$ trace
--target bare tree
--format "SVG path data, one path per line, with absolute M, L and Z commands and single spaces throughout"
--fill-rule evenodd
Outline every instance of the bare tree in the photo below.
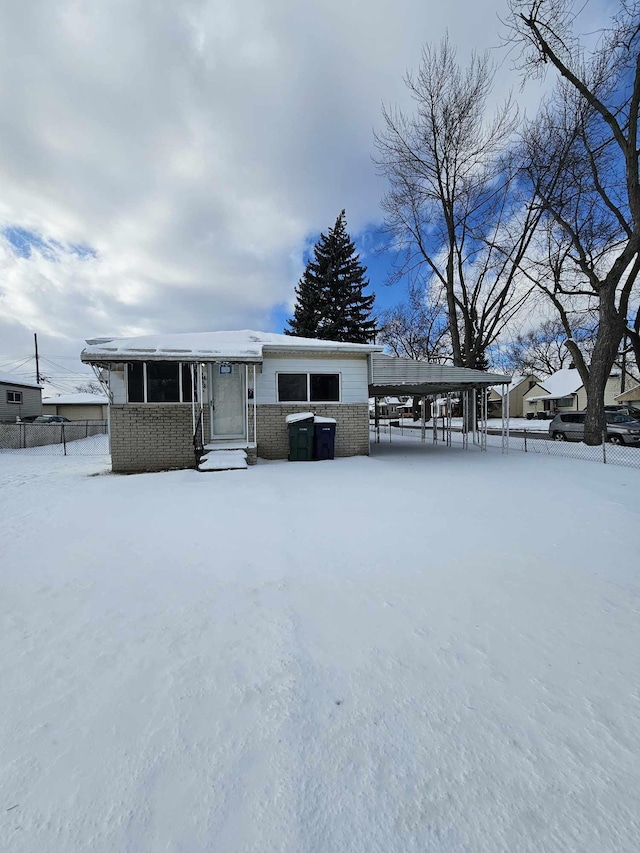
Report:
M 522 289 L 518 268 L 531 238 L 538 213 L 517 199 L 517 175 L 506 155 L 519 119 L 510 99 L 488 120 L 487 105 L 495 73 L 486 56 L 474 55 L 466 71 L 457 64 L 455 51 L 446 38 L 438 47 L 425 47 L 418 73 L 404 78 L 417 107 L 411 116 L 397 109 L 383 109 L 384 130 L 376 136 L 378 171 L 388 179 L 389 189 L 383 200 L 388 235 L 400 259 L 394 276 L 395 280 L 418 273 L 429 277 L 436 300 L 441 293 L 448 315 L 453 363 L 459 366 L 476 367 L 485 365 L 485 353 L 527 299 L 527 289 Z
M 516 336 L 506 347 L 502 362 L 504 367 L 519 373 L 532 373 L 538 375 L 550 375 L 558 370 L 567 367 L 574 361 L 566 345 L 567 332 L 559 319 L 546 319 L 538 326 Z M 587 349 L 595 336 L 595 329 L 587 325 L 581 326 L 576 324 L 573 330 L 573 339 L 580 342 L 581 349 Z
M 523 153 L 531 186 L 544 217 L 549 242 L 557 247 L 550 270 L 540 270 L 539 280 L 554 304 L 565 328 L 570 327 L 563 315 L 579 302 L 597 311 L 597 334 L 588 361 L 578 341 L 569 335 L 566 343 L 588 392 L 585 442 L 599 444 L 604 426 L 604 389 L 627 327 L 630 303 L 640 268 L 640 197 L 638 152 L 638 119 L 640 103 L 640 4 L 635 0 L 620 0 L 608 28 L 600 32 L 597 44 L 588 50 L 580 39 L 572 0 L 510 0 L 509 39 L 522 47 L 520 67 L 524 72 L 555 70 L 558 80 L 554 93 L 525 132 Z
M 104 392 L 99 383 L 90 380 L 86 382 L 75 386 L 75 391 L 79 393 L 83 393 L 95 395 L 103 395 Z
M 386 346 L 397 356 L 420 360 L 443 363 L 451 360 L 451 346 L 446 305 L 423 287 L 412 285 L 409 289 L 407 300 L 389 309 L 380 312 L 377 318 L 378 333 L 376 341 Z

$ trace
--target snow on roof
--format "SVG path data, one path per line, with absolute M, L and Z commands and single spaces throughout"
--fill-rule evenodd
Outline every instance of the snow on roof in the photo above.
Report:
M 508 389 L 509 393 L 512 391 L 530 376 L 533 374 L 527 374 L 525 375 L 513 375 L 511 379 Z M 502 386 L 496 386 L 494 389 L 495 393 L 502 397 Z M 504 377 L 507 379 L 509 377 Z
M 168 334 L 126 338 L 112 338 L 88 339 L 81 356 L 83 362 L 134 360 L 214 360 L 218 359 L 260 361 L 264 351 L 302 351 L 364 353 L 383 351 L 381 346 L 329 341 L 296 337 L 280 334 L 248 330 L 176 334 Z
M 550 376 L 540 380 L 537 384 L 548 392 L 547 399 L 552 398 L 557 399 L 569 396 L 575 393 L 584 384 L 577 369 L 573 368 L 564 368 L 557 371 Z M 543 399 L 546 395 L 536 398 L 527 398 L 530 399 Z
M 640 400 L 640 382 L 632 387 L 621 393 L 616 396 L 615 399 L 620 402 L 625 401 L 633 402 L 634 401 Z
M 76 393 L 74 394 L 61 395 L 53 397 L 45 397 L 41 400 L 44 405 L 104 405 L 108 404 L 108 400 L 106 396 L 88 393 Z
M 20 375 L 0 371 L 0 382 L 7 384 L 11 384 L 20 386 L 38 388 L 42 387 L 34 380 L 28 379 Z

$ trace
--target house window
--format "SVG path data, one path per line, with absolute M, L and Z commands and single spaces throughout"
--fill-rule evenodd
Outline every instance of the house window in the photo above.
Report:
M 573 397 L 566 397 L 558 400 L 558 407 L 569 407 L 573 405 Z
M 278 402 L 307 402 L 308 398 L 307 387 L 307 374 L 278 374 L 277 380 L 278 382 Z
M 340 379 L 339 374 L 317 373 L 280 373 L 277 377 L 278 402 L 340 402 Z
M 339 402 L 340 397 L 339 390 L 339 374 L 310 374 L 310 402 Z
M 23 401 L 23 395 L 21 391 L 13 391 L 7 390 L 7 403 L 21 404 Z
M 127 364 L 127 399 L 129 403 L 168 403 L 193 402 L 193 391 L 190 365 L 185 363 L 157 361 L 159 362 L 132 362 Z

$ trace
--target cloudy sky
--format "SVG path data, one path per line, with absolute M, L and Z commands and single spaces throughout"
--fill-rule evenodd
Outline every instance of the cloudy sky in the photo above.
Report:
M 31 350 L 34 330 L 38 332 L 43 353 L 63 368 L 80 369 L 75 357 L 85 336 L 251 327 L 281 332 L 308 248 L 343 207 L 381 302 L 397 302 L 403 294 L 384 287 L 384 262 L 373 257 L 383 184 L 371 164 L 373 128 L 380 128 L 380 104 L 408 104 L 401 76 L 419 63 L 421 46 L 449 32 L 463 62 L 471 50 L 497 46 L 502 0 L 317 0 L 307 3 L 300 0 L 25 0 L 3 6 L 0 38 L 0 369 L 13 369 Z M 498 77 L 498 97 L 519 84 L 507 61 Z M 531 109 L 536 94 L 517 95 Z

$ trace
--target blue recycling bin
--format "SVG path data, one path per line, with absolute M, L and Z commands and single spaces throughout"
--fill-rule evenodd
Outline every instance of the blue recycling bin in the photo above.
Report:
M 314 459 L 320 460 L 335 459 L 335 446 L 336 422 L 329 419 L 321 419 L 314 422 Z

